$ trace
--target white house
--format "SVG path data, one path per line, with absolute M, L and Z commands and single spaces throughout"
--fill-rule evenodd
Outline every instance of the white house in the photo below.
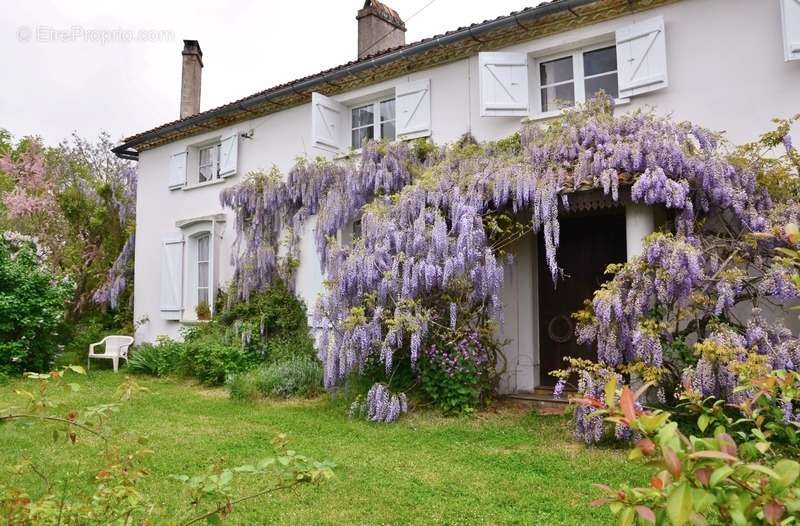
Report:
M 144 321 L 137 330 L 136 341 L 152 341 L 159 335 L 178 336 L 182 325 L 196 323 L 195 306 L 203 300 L 212 304 L 217 290 L 231 278 L 232 213 L 219 207 L 219 190 L 239 183 L 248 172 L 277 165 L 285 173 L 299 156 L 335 156 L 369 136 L 401 140 L 428 135 L 435 143 L 450 143 L 469 131 L 477 140 L 499 139 L 518 130 L 522 118 L 546 119 L 559 112 L 555 100 L 581 102 L 601 88 L 615 96 L 620 113 L 647 106 L 725 133 L 734 143 L 750 140 L 769 127 L 771 118 L 800 112 L 800 0 L 558 0 L 409 44 L 404 44 L 405 25 L 394 11 L 375 0 L 367 0 L 359 15 L 359 59 L 335 68 L 270 89 L 214 109 L 199 112 L 202 53 L 197 41 L 184 41 L 181 119 L 127 138 L 114 152 L 139 161 L 135 281 L 135 319 Z M 603 229 L 572 228 L 568 217 L 564 219 L 562 248 L 571 244 L 579 249 L 561 253 L 561 264 L 569 265 L 570 257 L 584 262 L 583 276 L 554 294 L 549 280 L 540 279 L 540 252 L 534 235 L 519 241 L 515 265 L 506 273 L 505 309 L 508 369 L 501 386 L 505 392 L 528 391 L 549 381 L 547 370 L 560 366 L 560 356 L 571 349 L 569 311 L 597 285 L 593 276 L 611 260 L 620 260 L 640 252 L 642 237 L 654 228 L 658 212 L 641 205 L 610 206 L 589 196 L 580 208 L 594 210 L 592 223 Z M 323 280 L 314 243 L 312 219 L 304 233 L 296 290 L 312 309 Z

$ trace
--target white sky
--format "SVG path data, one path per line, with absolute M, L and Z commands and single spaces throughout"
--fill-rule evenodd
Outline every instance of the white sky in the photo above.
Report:
M 350 61 L 356 57 L 357 13 L 364 0 L 239 0 L 235 2 L 210 1 L 94 0 L 5 0 L 0 21 L 0 63 L 4 72 L 0 89 L 0 128 L 6 128 L 16 137 L 34 134 L 42 136 L 49 145 L 58 142 L 74 131 L 90 139 L 103 129 L 109 132 L 115 140 L 178 118 L 182 39 L 199 39 L 204 55 L 201 109 L 209 109 L 267 88 Z M 386 0 L 407 22 L 406 42 L 410 42 L 540 3 L 540 0 L 436 0 L 412 19 L 408 18 L 431 0 Z M 135 36 L 140 31 L 165 31 L 165 38 L 141 42 L 119 35 L 119 29 Z

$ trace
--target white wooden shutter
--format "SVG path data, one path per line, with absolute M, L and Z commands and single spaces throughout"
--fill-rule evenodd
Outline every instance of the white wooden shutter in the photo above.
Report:
M 427 136 L 431 135 L 430 79 L 402 84 L 396 86 L 395 98 L 396 120 L 396 133 L 398 139 L 409 139 Z
M 620 98 L 630 97 L 664 88 L 668 86 L 665 31 L 663 17 L 656 17 L 616 30 L 616 44 L 619 94 Z
M 235 175 L 237 171 L 239 135 L 237 132 L 232 135 L 225 137 L 221 140 L 220 147 L 219 172 L 220 177 L 229 177 Z
M 479 75 L 481 110 L 481 116 L 527 116 L 529 107 L 528 76 L 528 66 L 527 55 L 523 53 L 481 52 L 479 56 Z
M 781 17 L 784 47 L 785 61 L 800 60 L 800 0 L 781 0 Z
M 160 307 L 162 318 L 170 320 L 180 320 L 181 316 L 183 293 L 182 287 L 183 283 L 183 254 L 184 240 L 182 234 L 178 233 L 165 235 L 162 241 L 160 292 Z
M 169 175 L 168 185 L 170 189 L 175 189 L 183 187 L 186 183 L 187 165 L 187 158 L 188 152 L 184 151 L 173 155 L 170 160 Z
M 344 105 L 319 93 L 312 92 L 312 142 L 314 146 L 331 151 L 339 151 L 346 148 L 348 132 L 347 121 L 349 113 Z

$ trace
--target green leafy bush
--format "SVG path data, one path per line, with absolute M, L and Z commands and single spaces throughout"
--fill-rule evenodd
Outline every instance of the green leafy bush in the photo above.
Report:
M 425 396 L 432 401 L 447 415 L 467 414 L 483 404 L 493 390 L 494 366 L 490 358 L 490 354 L 478 332 L 473 331 L 451 342 L 438 339 L 423 355 L 420 367 L 420 386 Z
M 305 386 L 313 382 L 321 385 L 314 375 L 320 368 L 308 328 L 305 306 L 281 283 L 268 290 L 253 294 L 249 301 L 237 303 L 224 310 L 213 320 L 185 329 L 182 342 L 162 338 L 155 345 L 147 344 L 141 345 L 131 354 L 129 366 L 135 372 L 162 376 L 176 372 L 196 377 L 206 384 L 221 384 L 228 379 L 233 393 L 249 382 L 242 373 L 263 364 L 281 364 L 276 369 L 266 368 L 267 375 L 275 375 L 275 396 L 311 393 Z M 273 396 L 271 388 L 264 391 L 264 396 Z
M 144 374 L 150 374 L 155 376 L 162 377 L 176 372 L 180 366 L 183 356 L 184 344 L 175 341 L 167 337 L 159 337 L 156 344 L 145 343 L 138 346 L 131 351 L 128 362 L 128 367 L 132 372 Z
M 228 384 L 232 399 L 255 399 L 260 396 L 267 397 L 309 397 L 319 394 L 323 387 L 323 371 L 320 362 L 316 359 L 303 356 L 295 356 L 285 360 L 269 364 L 248 372 L 234 376 Z
M 220 334 L 218 330 L 206 330 L 195 332 L 188 332 L 185 336 L 185 341 L 182 345 L 181 368 L 183 372 L 196 377 L 206 384 L 222 384 L 228 376 L 247 370 L 255 365 L 254 358 L 243 351 L 241 345 L 226 343 L 224 336 Z
M 768 436 L 756 427 L 752 428 L 746 443 L 739 442 L 722 426 L 711 427 L 704 412 L 698 419 L 698 428 L 706 431 L 687 436 L 680 431 L 670 412 L 645 409 L 636 401 L 651 384 L 647 384 L 636 393 L 626 386 L 619 390 L 615 376 L 605 385 L 602 400 L 590 397 L 575 399 L 578 404 L 592 408 L 597 416 L 634 432 L 639 438 L 629 456 L 630 461 L 644 460 L 648 465 L 657 465 L 662 469 L 651 478 L 648 486 L 612 488 L 606 485 L 595 485 L 605 494 L 593 504 L 608 506 L 622 525 L 645 524 L 669 524 L 674 526 L 712 524 L 796 524 L 800 516 L 800 463 L 785 457 L 773 448 Z M 776 381 L 764 381 L 764 388 L 775 393 Z
M 256 361 L 269 363 L 284 360 L 290 357 L 300 355 L 316 357 L 312 338 L 309 332 L 305 305 L 283 283 L 279 282 L 267 290 L 252 294 L 248 300 L 236 303 L 223 310 L 213 323 L 224 327 L 229 340 L 238 340 L 245 352 L 256 357 Z
M 35 245 L 30 240 L 0 237 L 0 373 L 17 374 L 27 371 L 43 371 L 48 370 L 57 351 L 64 320 L 64 307 L 73 290 L 72 284 L 58 279 L 50 273 L 37 254 Z

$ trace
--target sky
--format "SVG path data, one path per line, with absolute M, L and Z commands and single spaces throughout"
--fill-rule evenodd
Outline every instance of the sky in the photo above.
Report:
M 353 60 L 357 52 L 357 23 L 354 17 L 364 0 L 241 0 L 234 2 L 209 1 L 93 0 L 5 0 L 0 21 L 0 59 L 4 72 L 0 96 L 0 126 L 16 137 L 40 135 L 47 144 L 56 144 L 74 132 L 91 139 L 104 129 L 116 140 L 157 126 L 178 118 L 182 39 L 199 39 L 203 54 L 201 110 L 207 110 L 267 88 Z M 407 43 L 539 3 L 535 0 L 385 0 L 407 22 Z

